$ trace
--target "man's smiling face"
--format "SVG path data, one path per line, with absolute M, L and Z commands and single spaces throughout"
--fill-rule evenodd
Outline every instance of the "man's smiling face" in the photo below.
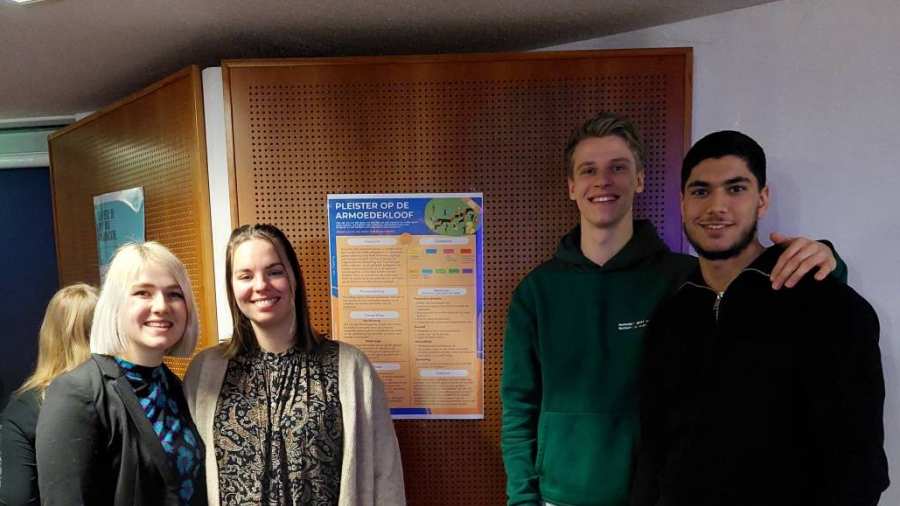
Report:
M 711 260 L 722 260 L 739 255 L 755 239 L 758 219 L 764 215 L 768 206 L 768 187 L 760 189 L 756 178 L 750 171 L 745 161 L 738 156 L 728 155 L 720 158 L 710 158 L 702 161 L 693 168 L 685 184 L 681 201 L 682 214 L 685 233 L 689 241 L 701 257 Z
M 609 229 L 614 228 L 626 220 L 631 221 L 634 195 L 643 191 L 644 185 L 644 173 L 636 162 L 635 157 L 628 145 L 623 139 L 614 134 L 602 137 L 593 137 L 582 140 L 575 148 L 572 156 L 573 168 L 568 180 L 569 197 L 577 203 L 581 217 L 582 227 L 592 227 L 600 229 Z

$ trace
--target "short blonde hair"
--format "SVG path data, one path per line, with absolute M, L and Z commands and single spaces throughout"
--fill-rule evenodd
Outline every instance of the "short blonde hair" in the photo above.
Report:
M 89 357 L 89 337 L 94 308 L 97 301 L 97 289 L 87 284 L 78 283 L 60 289 L 49 301 L 39 332 L 37 364 L 33 373 L 16 392 L 20 394 L 33 389 L 42 394 L 49 384 L 58 376 L 75 368 Z
M 177 282 L 183 292 L 187 313 L 187 320 L 184 333 L 179 341 L 173 347 L 166 351 L 167 355 L 186 357 L 191 355 L 195 347 L 199 331 L 197 312 L 189 279 L 184 265 L 169 249 L 155 241 L 140 243 L 127 243 L 118 249 L 112 259 L 95 310 L 91 329 L 90 348 L 93 353 L 109 355 L 121 355 L 128 349 L 129 339 L 123 329 L 121 314 L 123 302 L 127 299 L 129 288 L 138 278 L 145 267 L 151 264 L 167 270 Z
M 574 178 L 574 152 L 580 142 L 590 138 L 601 138 L 609 136 L 617 136 L 626 143 L 635 159 L 637 173 L 644 170 L 644 163 L 646 159 L 646 147 L 639 131 L 635 124 L 628 118 L 619 114 L 610 112 L 600 112 L 572 132 L 565 148 L 564 153 L 567 174 L 570 179 Z

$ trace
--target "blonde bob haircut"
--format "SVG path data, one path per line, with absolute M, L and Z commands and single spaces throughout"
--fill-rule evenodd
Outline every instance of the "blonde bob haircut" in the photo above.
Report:
M 56 292 L 49 302 L 38 335 L 38 350 L 37 363 L 34 371 L 16 392 L 20 394 L 33 389 L 42 395 L 46 388 L 56 377 L 77 367 L 89 357 L 89 337 L 94 308 L 98 298 L 97 289 L 87 284 L 78 283 L 63 288 Z
M 113 257 L 106 275 L 95 310 L 90 339 L 90 349 L 92 353 L 117 356 L 125 353 L 130 345 L 129 337 L 124 333 L 122 317 L 123 306 L 129 294 L 130 287 L 135 283 L 146 266 L 151 265 L 164 269 L 176 280 L 183 294 L 187 311 L 187 320 L 183 336 L 173 347 L 166 351 L 166 355 L 185 357 L 190 356 L 195 347 L 199 330 L 197 312 L 189 279 L 184 264 L 168 249 L 156 241 L 140 243 L 128 243 L 120 247 Z

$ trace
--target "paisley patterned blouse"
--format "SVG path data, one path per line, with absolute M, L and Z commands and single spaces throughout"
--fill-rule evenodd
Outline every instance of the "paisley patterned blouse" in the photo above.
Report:
M 308 352 L 292 349 L 282 353 L 271 353 L 258 350 L 239 355 L 229 361 L 217 406 L 213 429 L 219 476 L 220 496 L 222 505 L 336 505 L 340 489 L 343 431 L 338 385 L 338 343 L 326 340 L 315 350 Z

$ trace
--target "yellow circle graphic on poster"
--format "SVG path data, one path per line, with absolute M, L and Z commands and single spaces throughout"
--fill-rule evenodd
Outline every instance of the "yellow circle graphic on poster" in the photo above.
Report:
M 452 236 L 472 235 L 477 231 L 480 225 L 480 208 L 472 199 L 454 198 L 436 198 L 431 200 L 426 204 L 424 221 L 428 228 L 438 234 Z

